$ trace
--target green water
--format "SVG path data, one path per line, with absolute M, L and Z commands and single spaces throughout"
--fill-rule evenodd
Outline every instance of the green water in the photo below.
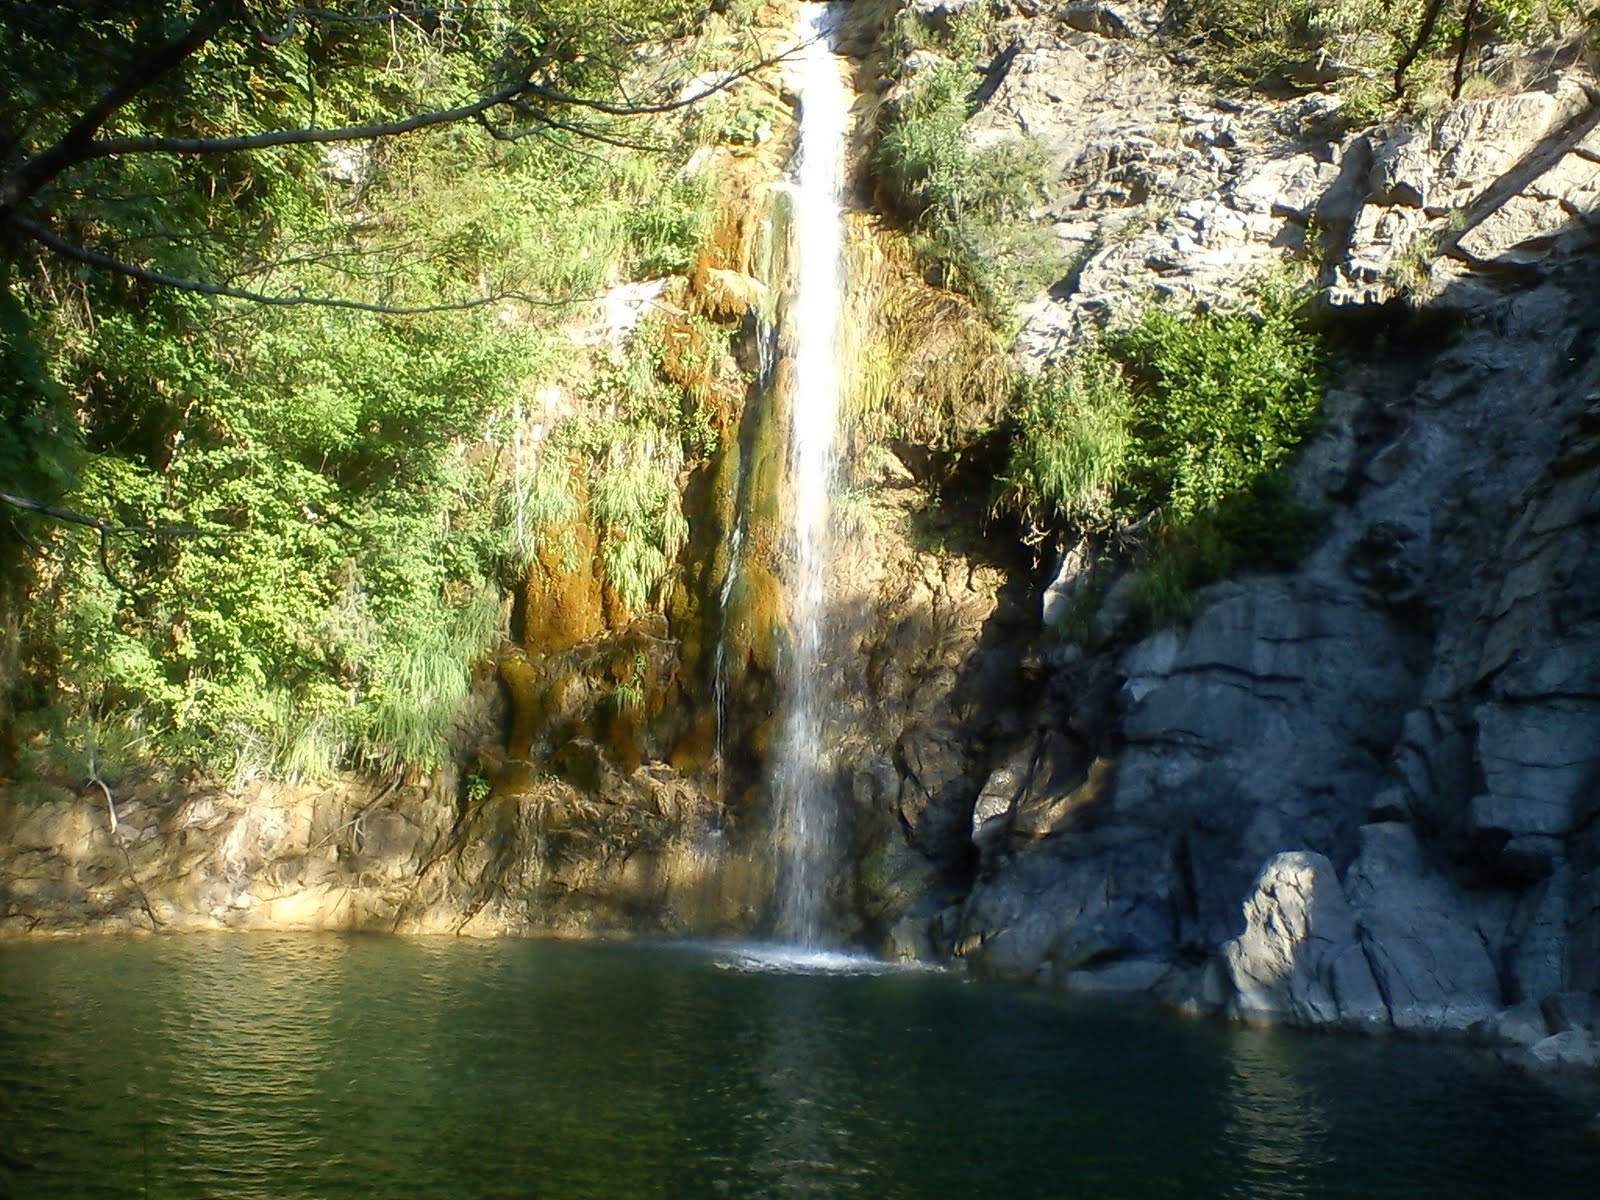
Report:
M 1433 1046 L 1252 1031 L 927 973 L 809 975 L 762 970 L 716 949 L 286 936 L 192 937 L 0 947 L 0 1193 L 21 1199 L 110 1197 L 325 1198 L 753 1196 L 967 1197 L 1585 1197 L 1600 1195 L 1600 1144 L 1582 1129 L 1600 1102 L 1593 1089 L 1548 1087 L 1472 1052 Z

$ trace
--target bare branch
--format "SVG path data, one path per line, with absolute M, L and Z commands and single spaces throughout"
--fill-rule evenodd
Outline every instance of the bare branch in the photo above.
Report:
M 282 146 L 370 140 L 399 135 L 422 129 L 469 120 L 513 99 L 526 90 L 528 85 L 519 81 L 476 101 L 449 109 L 429 112 L 390 122 L 379 122 L 357 126 L 287 130 L 223 138 L 181 138 L 157 136 L 133 136 L 95 140 L 76 162 L 133 153 L 163 153 L 179 155 L 201 155 L 251 151 Z
M 530 128 L 518 128 L 496 125 L 481 113 L 475 120 L 494 140 L 514 143 L 533 136 L 540 136 L 551 130 L 566 132 L 605 145 L 648 153 L 664 153 L 669 147 L 665 142 L 645 141 L 617 136 L 591 125 L 564 121 L 539 110 L 515 104 L 515 110 L 533 124 Z
M 654 103 L 615 103 L 574 95 L 522 78 L 472 102 L 390 121 L 338 127 L 293 129 L 217 138 L 188 138 L 148 135 L 97 138 L 95 134 L 114 113 L 154 79 L 173 70 L 203 47 L 226 21 L 242 12 L 242 0 L 216 0 L 183 36 L 161 47 L 134 72 L 107 91 L 54 145 L 21 163 L 0 185 L 0 221 L 68 168 L 97 159 L 133 154 L 166 154 L 190 156 L 247 152 L 285 146 L 373 140 L 474 119 L 489 129 L 488 112 L 507 104 L 535 123 L 628 148 L 648 148 L 516 103 L 532 97 L 557 108 L 584 109 L 616 118 L 657 115 L 686 109 L 795 54 L 800 46 L 749 64 L 690 95 Z M 297 9 L 294 14 L 324 19 L 331 16 L 319 10 Z M 500 140 L 515 140 L 515 130 L 489 131 Z M 411 15 L 392 9 L 395 18 Z
M 213 282 L 189 279 L 125 262 L 68 241 L 43 225 L 25 218 L 12 217 L 14 226 L 54 252 L 78 262 L 130 278 L 191 293 L 242 300 L 273 307 L 322 307 L 396 316 L 410 316 L 474 310 L 511 300 L 538 307 L 561 308 L 589 302 L 591 297 L 556 300 L 507 291 L 473 300 L 417 306 L 390 306 L 344 298 L 301 295 L 273 295 Z
M 611 116 L 633 116 L 656 115 L 685 109 L 727 89 L 733 84 L 787 59 L 803 50 L 807 42 L 743 67 L 729 74 L 695 94 L 653 104 L 638 104 L 618 105 L 556 91 L 530 81 L 521 90 L 553 104 L 584 108 Z
M 515 102 L 530 95 L 552 105 L 580 108 L 615 117 L 658 115 L 685 109 L 727 89 L 734 83 L 788 58 L 797 51 L 792 49 L 748 65 L 693 94 L 653 104 L 619 105 L 562 92 L 522 79 L 473 102 L 449 109 L 417 114 L 398 120 L 357 126 L 285 130 L 223 138 L 181 138 L 153 135 L 106 138 L 93 141 L 70 165 L 90 159 L 137 153 L 162 153 L 188 156 L 252 151 L 283 146 L 369 140 L 404 134 L 426 128 L 476 119 L 487 126 L 486 114 L 500 105 L 511 105 L 522 115 L 543 124 L 606 140 L 588 128 L 561 124 L 557 119 Z
M 20 510 L 33 513 L 56 520 L 97 530 L 103 539 L 113 536 L 184 537 L 192 538 L 231 537 L 245 536 L 241 530 L 207 530 L 194 527 L 157 525 L 137 526 L 118 525 L 103 517 L 93 517 L 74 511 L 44 504 L 35 500 L 6 493 L 0 493 L 0 502 Z
M 105 122 L 154 80 L 174 70 L 201 49 L 212 38 L 221 26 L 241 9 L 241 0 L 214 0 L 192 27 L 179 37 L 159 47 L 126 76 L 104 92 L 98 100 L 80 116 L 52 146 L 22 163 L 0 185 L 0 218 L 4 217 L 63 171 L 93 155 L 94 138 Z

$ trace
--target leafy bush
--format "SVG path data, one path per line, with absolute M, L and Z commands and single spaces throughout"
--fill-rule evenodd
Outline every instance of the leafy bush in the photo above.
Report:
M 1002 483 L 1001 505 L 1015 509 L 1034 527 L 1073 525 L 1101 530 L 1112 519 L 1114 491 L 1125 478 L 1131 442 L 1132 395 L 1113 361 L 1092 352 L 1070 361 L 1058 369 L 1036 377 L 1023 377 L 1018 386 L 1018 423 Z
M 1017 301 L 1055 278 L 1059 257 L 1051 232 L 1019 220 L 1044 193 L 1046 156 L 1037 142 L 1009 141 L 983 147 L 970 146 L 964 131 L 978 77 L 978 59 L 987 29 L 987 7 L 975 4 L 954 17 L 942 48 L 949 55 L 911 75 L 886 117 L 876 154 L 876 167 L 920 237 L 919 252 L 936 270 L 944 285 L 969 294 L 997 324 L 1003 324 Z
M 1259 313 L 1148 309 L 1134 325 L 1105 335 L 1104 346 L 1019 385 L 1018 412 L 999 502 L 1035 527 L 1086 537 L 1103 547 L 1121 546 L 1140 573 L 1134 592 L 1134 607 L 1148 625 L 1185 615 L 1195 588 L 1248 567 L 1288 568 L 1299 556 L 1312 530 L 1311 516 L 1296 499 L 1285 475 L 1289 458 L 1310 427 L 1322 393 L 1322 352 L 1316 337 L 1297 324 L 1293 295 L 1270 285 L 1259 294 Z
M 1304 435 L 1321 393 L 1319 354 L 1315 338 L 1296 325 L 1289 295 L 1267 294 L 1260 315 L 1206 311 L 1187 313 L 1160 307 L 1149 309 L 1135 325 L 1107 337 L 1108 351 L 1121 362 L 1135 393 L 1124 509 L 1161 510 L 1172 520 L 1184 521 L 1251 485 L 1280 466 Z

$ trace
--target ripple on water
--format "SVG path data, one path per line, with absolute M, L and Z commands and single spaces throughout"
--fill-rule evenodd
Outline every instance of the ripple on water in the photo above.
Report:
M 885 975 L 932 969 L 921 965 L 890 962 L 864 954 L 772 943 L 686 943 L 704 951 L 719 970 L 772 974 L 827 975 Z
M 598 946 L 323 937 L 201 937 L 0 948 L 0 1197 L 43 1200 L 119 1197 L 315 1200 L 757 1196 L 862 1196 L 880 1200 L 982 1195 L 1107 1200 L 1397 1196 L 1413 1200 L 1593 1199 L 1600 1149 L 1582 1130 L 1600 1102 L 1593 1087 L 1563 1093 L 1457 1049 L 1183 1023 L 1032 989 L 980 985 L 857 956 L 760 945 Z

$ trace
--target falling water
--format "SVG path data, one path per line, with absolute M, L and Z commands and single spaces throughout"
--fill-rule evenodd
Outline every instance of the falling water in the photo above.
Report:
M 726 801 L 726 726 L 728 691 L 727 639 L 725 635 L 717 640 L 714 655 L 713 677 L 715 716 L 715 759 L 718 787 Z M 744 524 L 742 518 L 735 526 L 729 541 L 727 571 L 718 594 L 718 614 L 724 631 L 727 627 L 730 601 L 739 570 L 744 531 Z
M 805 45 L 797 73 L 801 107 L 799 152 L 792 192 L 797 283 L 791 327 L 794 362 L 791 451 L 794 560 L 790 585 L 794 647 L 787 718 L 774 785 L 781 859 L 777 895 L 777 932 L 808 947 L 821 941 L 834 830 L 833 810 L 821 778 L 824 755 L 821 661 L 829 524 L 829 502 L 840 391 L 839 320 L 843 291 L 841 201 L 850 104 L 831 41 L 836 5 L 806 4 L 802 8 L 798 28 Z

